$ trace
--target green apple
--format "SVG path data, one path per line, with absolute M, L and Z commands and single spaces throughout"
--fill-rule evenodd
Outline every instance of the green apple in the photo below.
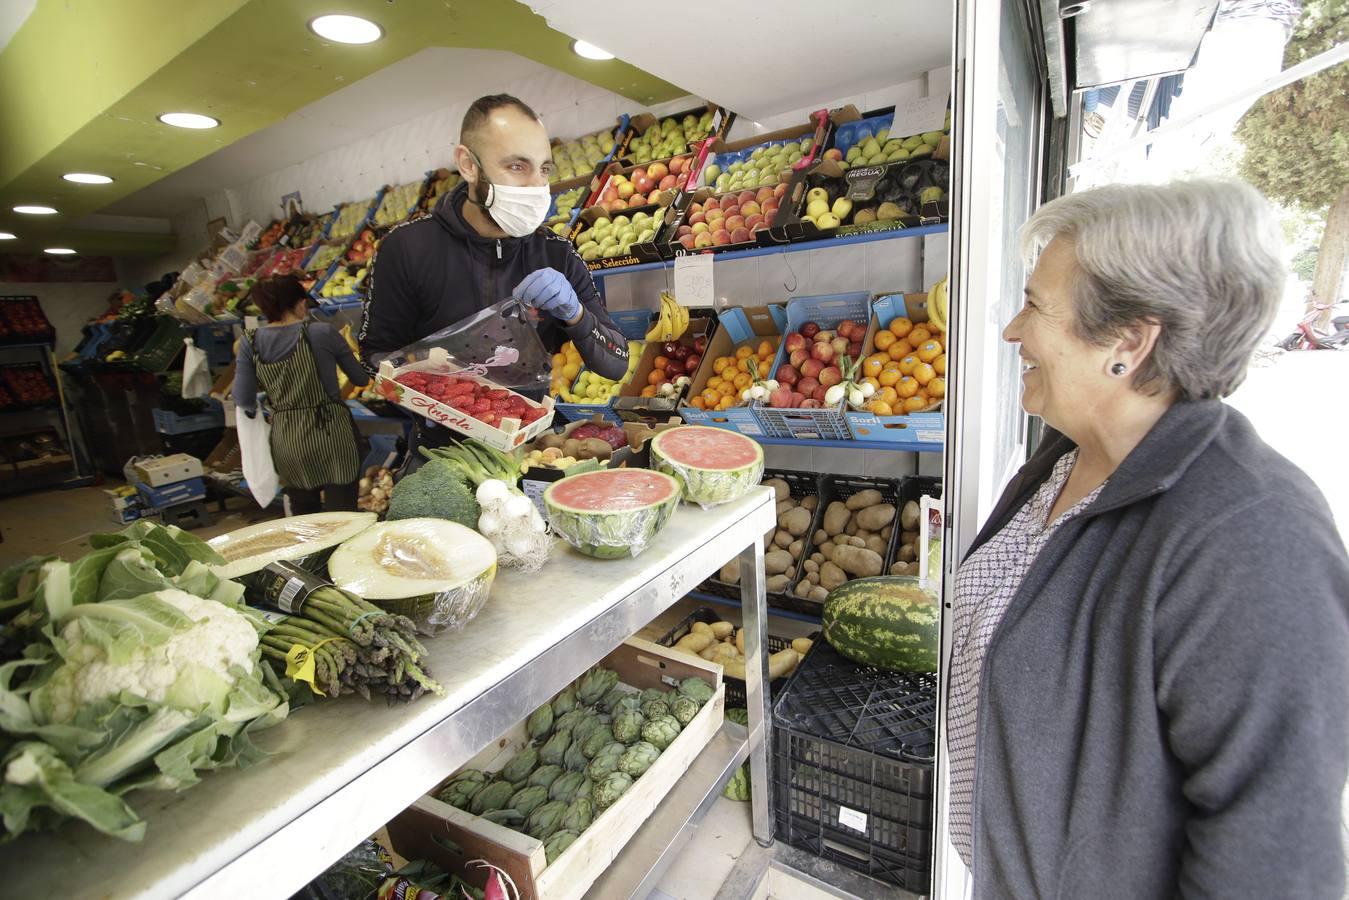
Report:
M 817 199 L 808 201 L 806 212 L 808 216 L 814 219 L 817 219 L 830 212 L 830 207 L 827 199 Z
M 816 218 L 816 226 L 822 230 L 832 229 L 840 226 L 841 222 L 840 218 L 827 210 L 824 214 L 820 215 Z
M 853 207 L 853 202 L 849 199 L 845 197 L 839 197 L 832 205 L 831 210 L 832 214 L 840 220 L 845 220 L 851 212 Z
M 808 203 L 816 201 L 824 201 L 827 205 L 829 197 L 827 191 L 821 187 L 816 187 L 809 190 L 807 194 L 807 199 Z

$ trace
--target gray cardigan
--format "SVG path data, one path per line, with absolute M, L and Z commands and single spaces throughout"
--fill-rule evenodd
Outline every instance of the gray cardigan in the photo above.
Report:
M 1243 415 L 1215 400 L 1174 405 L 1120 466 L 1089 511 L 1062 526 L 1032 565 L 995 633 L 982 671 L 973 810 L 974 895 L 979 898 L 1342 897 L 1345 877 L 1339 809 L 1349 763 L 1349 562 L 1324 498 L 1303 473 L 1261 441 Z M 1052 432 L 1004 493 L 974 546 L 987 541 L 1035 491 L 1073 442 Z

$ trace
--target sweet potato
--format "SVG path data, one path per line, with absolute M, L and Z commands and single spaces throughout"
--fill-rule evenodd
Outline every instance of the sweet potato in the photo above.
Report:
M 853 495 L 846 500 L 846 508 L 852 511 L 862 510 L 880 503 L 883 501 L 883 495 L 877 489 L 866 489 Z
M 847 573 L 856 577 L 867 577 L 881 574 L 884 568 L 883 559 L 880 555 L 868 549 L 849 546 L 837 546 L 831 557 L 833 564 Z

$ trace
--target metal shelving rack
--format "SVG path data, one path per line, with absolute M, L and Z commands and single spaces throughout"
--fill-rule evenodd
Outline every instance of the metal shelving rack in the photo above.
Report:
M 26 836 L 0 849 L 7 893 L 88 896 L 288 897 L 361 840 L 368 836 L 734 557 L 740 560 L 747 658 L 759 662 L 747 668 L 749 729 L 727 722 L 654 811 L 593 891 L 628 896 L 659 881 L 741 761 L 751 761 L 753 834 L 763 847 L 772 844 L 770 722 L 766 692 L 766 604 L 762 536 L 776 521 L 772 491 L 760 488 L 741 500 L 705 511 L 684 503 L 654 544 L 635 559 L 602 561 L 586 558 L 560 543 L 542 574 L 499 573 L 489 605 L 464 631 L 427 639 L 431 669 L 447 694 L 395 707 L 349 699 L 335 702 L 317 700 L 255 739 L 273 757 L 255 768 L 207 774 L 201 783 L 183 794 L 139 792 L 129 798 L 149 823 L 144 843 L 131 846 L 73 822 L 49 834 Z
M 0 345 L 0 359 L 16 353 L 27 358 L 21 361 L 38 363 L 57 391 L 57 402 L 40 406 L 0 411 L 0 435 L 11 435 L 18 432 L 33 431 L 55 424 L 70 456 L 69 467 L 20 479 L 0 480 L 0 495 L 61 485 L 74 486 L 89 483 L 82 460 L 82 449 L 76 439 L 59 370 L 55 363 L 53 345 L 45 342 Z

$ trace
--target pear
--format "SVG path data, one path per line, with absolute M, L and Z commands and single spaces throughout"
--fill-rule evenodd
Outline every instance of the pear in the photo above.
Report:
M 808 202 L 807 209 L 807 215 L 812 218 L 817 219 L 830 211 L 830 207 L 828 201 L 824 199 L 816 199 Z
M 578 252 L 582 254 L 583 258 L 585 253 L 589 250 L 598 248 L 600 246 L 594 241 L 586 241 L 578 246 Z
M 860 225 L 872 223 L 876 220 L 876 213 L 874 209 L 870 208 L 865 208 L 857 211 L 853 218 L 853 224 Z
M 887 202 L 881 204 L 876 213 L 876 219 L 880 221 L 891 221 L 900 218 L 903 214 L 903 210 L 896 204 L 891 202 Z
M 840 220 L 846 220 L 853 209 L 853 202 L 849 199 L 845 197 L 841 197 L 833 202 L 831 209 L 832 214 Z
M 625 215 L 619 215 L 612 220 L 614 228 L 622 228 L 631 224 L 631 219 Z
M 589 262 L 599 257 L 601 252 L 598 246 L 593 244 L 580 252 L 580 255 L 583 260 Z
M 935 148 L 933 146 L 925 144 L 921 144 L 911 150 L 909 156 L 910 159 L 919 159 L 931 156 Z
M 913 135 L 904 139 L 902 146 L 908 150 L 912 150 L 923 144 L 922 135 Z
M 944 191 L 941 187 L 933 186 L 921 190 L 919 198 L 921 203 L 926 204 L 940 201 L 945 195 Z
M 877 166 L 885 164 L 888 161 L 886 156 L 882 153 L 878 153 L 870 157 L 866 161 L 867 165 Z
M 921 139 L 923 143 L 931 146 L 936 147 L 939 143 L 943 133 L 939 131 L 934 131 L 921 134 Z
M 903 145 L 902 141 L 896 140 L 892 140 L 885 143 L 883 149 L 886 154 L 892 153 L 895 150 L 902 149 Z
M 882 128 L 875 135 L 877 140 L 883 142 L 888 141 L 890 133 L 890 128 Z
M 845 161 L 849 163 L 853 163 L 858 160 L 862 156 L 860 147 L 856 146 L 852 146 L 847 152 L 845 156 Z
M 861 154 L 869 159 L 878 155 L 881 151 L 881 145 L 873 138 L 869 138 L 862 146 Z
M 807 192 L 807 203 L 819 200 L 827 203 L 829 199 L 828 193 L 823 187 L 814 187 Z
M 705 181 L 708 183 L 712 183 L 716 181 L 718 177 L 722 174 L 722 170 L 720 166 L 716 164 L 711 164 L 706 167 Z
M 885 160 L 887 162 L 894 162 L 906 160 L 910 157 L 910 153 L 902 148 L 898 148 L 886 155 Z
M 654 229 L 648 228 L 640 232 L 635 243 L 639 244 L 646 243 L 654 239 Z

